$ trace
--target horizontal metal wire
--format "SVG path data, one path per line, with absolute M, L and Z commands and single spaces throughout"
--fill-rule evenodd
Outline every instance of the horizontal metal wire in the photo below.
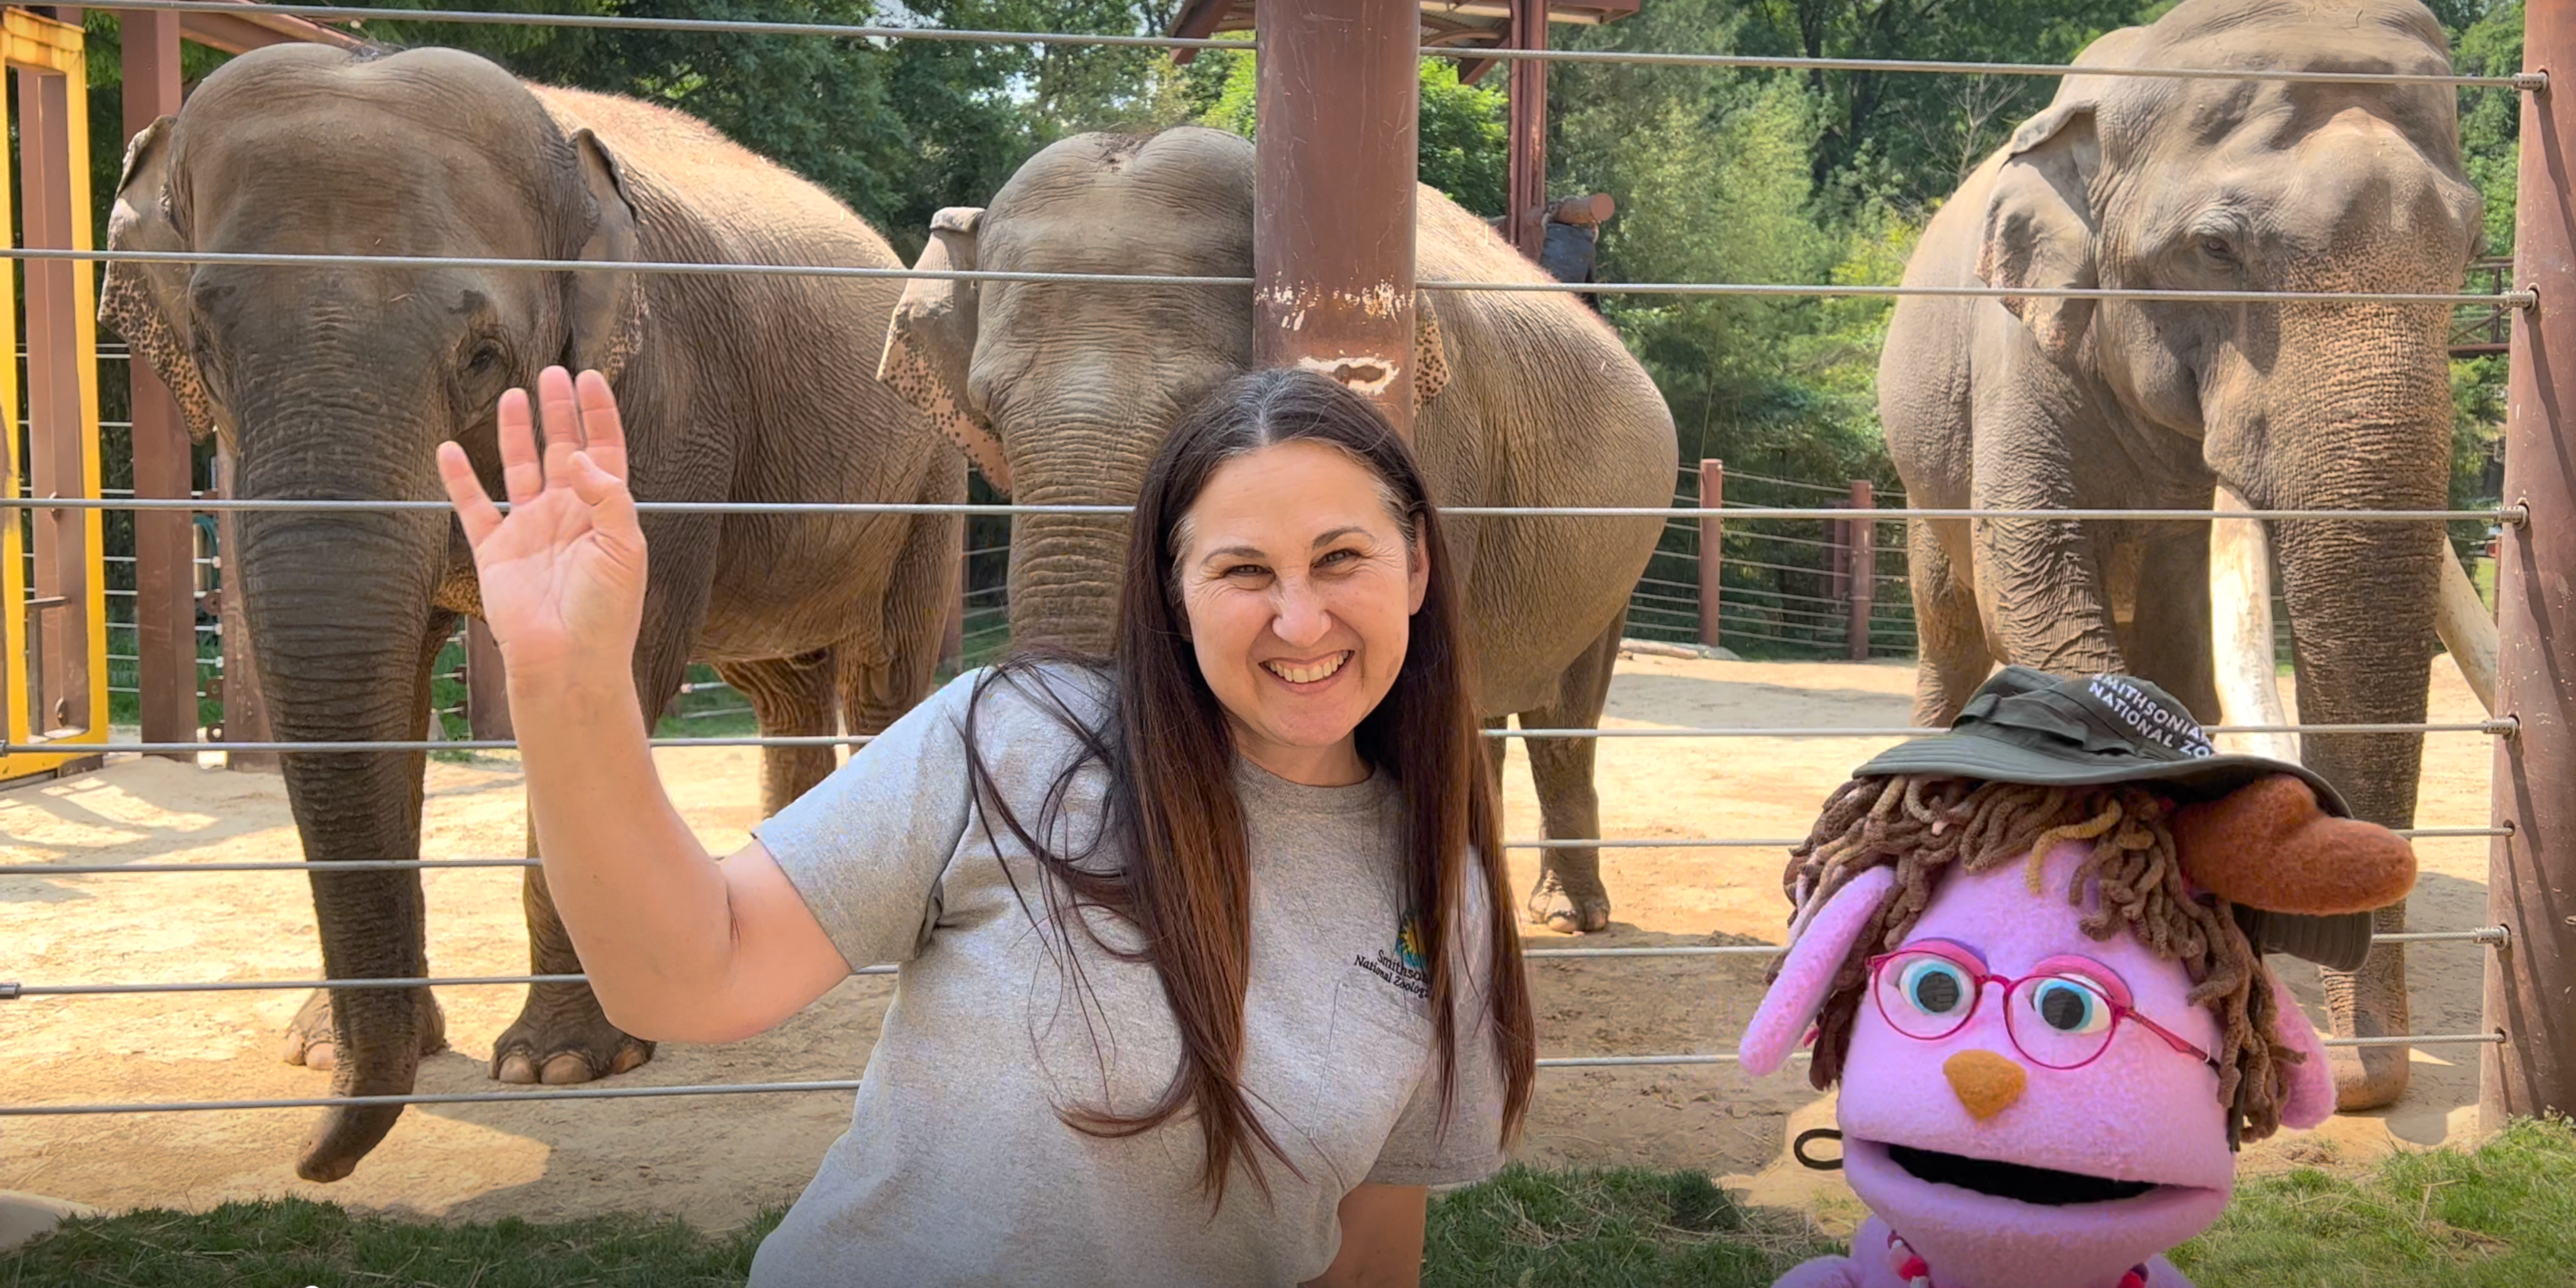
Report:
M 588 984 L 586 973 L 447 977 L 418 977 L 342 980 L 238 981 L 208 981 L 37 986 L 0 981 L 0 1000 L 45 996 L 82 996 L 279 991 L 306 991 L 318 989 L 375 989 L 556 984 Z M 872 965 L 852 970 L 855 975 L 893 975 L 898 969 L 891 965 Z
M 0 738 L 0 755 L 28 752 L 71 752 L 79 754 L 166 754 L 196 752 L 267 752 L 308 754 L 346 754 L 386 752 L 511 750 L 519 745 L 512 739 L 300 741 L 119 742 L 11 742 Z M 1928 727 L 1783 728 L 1760 727 L 1592 728 L 1484 729 L 1484 736 L 1496 738 L 1875 738 L 1924 736 L 1947 731 Z M 2308 724 L 2208 726 L 2206 733 L 2407 734 L 2476 733 L 2509 737 L 2519 728 L 2517 719 L 2505 717 L 2473 723 Z M 873 739 L 867 735 L 811 735 L 777 736 L 740 735 L 736 736 L 652 738 L 647 741 L 653 747 L 815 747 L 864 745 Z
M 359 1108 L 472 1103 L 500 1104 L 717 1095 L 853 1092 L 862 1084 L 857 1078 L 774 1083 L 538 1088 L 528 1090 L 335 1097 L 305 1097 L 220 1101 L 125 1102 L 38 1105 L 0 1105 L 0 1117 L 25 1117 L 312 1108 Z M 1701 1054 L 1544 1057 L 1535 1062 L 1542 1069 L 1688 1066 L 1738 1063 L 1737 1052 Z M 2504 1043 L 2506 1036 L 2500 1032 L 2483 1034 L 2417 1035 L 2381 1038 L 2323 1038 L 2325 1047 L 2389 1046 Z M 1809 1051 L 1790 1052 L 1790 1059 L 1808 1059 Z
M 326 980 L 248 981 L 204 981 L 67 985 L 28 985 L 0 980 L 0 1000 L 46 997 L 400 988 L 588 984 L 587 974 L 562 974 Z M 1776 956 L 1787 949 L 1778 945 L 1677 945 L 1649 947 L 1606 947 L 1522 950 L 1525 959 L 1668 958 L 1726 956 Z M 2460 931 L 2399 932 L 2372 935 L 2372 943 L 2415 943 L 2456 942 L 2492 945 L 2509 942 L 2509 932 L 2500 925 Z M 892 975 L 897 967 L 879 964 L 858 968 L 853 975 Z
M 1865 512 L 1879 519 L 2016 519 L 2062 521 L 2196 521 L 2227 520 L 2387 522 L 2484 521 L 2518 525 L 2528 520 L 2528 508 L 2518 505 L 2478 510 L 2248 510 L 2080 508 L 2060 509 L 1937 509 L 1877 510 Z M 249 498 L 202 500 L 170 498 L 0 497 L 0 510 L 50 510 L 363 513 L 452 512 L 453 504 L 442 500 L 388 500 Z M 724 502 L 640 501 L 635 508 L 642 513 L 686 514 L 1015 515 L 1126 516 L 1133 508 L 1119 505 L 829 502 Z M 1758 518 L 1796 520 L 1851 518 L 1849 510 L 1780 508 L 1710 510 L 1651 507 L 1523 506 L 1456 506 L 1442 508 L 1443 517 Z
M 1582 729 L 1569 728 L 1489 729 L 1482 731 L 1489 737 L 1556 738 L 1782 737 L 1799 738 L 1863 738 L 1927 736 L 1948 731 L 1942 728 L 1899 726 L 1838 728 L 1701 727 Z M 2477 733 L 2508 737 L 2518 729 L 2518 722 L 2511 716 L 2474 722 L 2442 723 L 2220 725 L 2203 727 L 2208 734 L 2290 733 L 2363 734 Z
M 542 864 L 536 857 L 448 859 L 232 861 L 186 863 L 0 864 L 0 876 L 70 876 L 271 872 L 287 873 L 535 868 Z M 1734 848 L 1789 849 L 1801 843 L 1800 838 L 1535 838 L 1504 841 L 1505 850 L 1546 850 L 1592 848 Z M 2512 835 L 2511 827 L 2398 829 L 2398 835 L 2417 839 L 2471 838 Z
M 557 272 L 628 272 L 650 275 L 978 281 L 1079 285 L 1252 287 L 1252 278 L 1153 274 L 1026 272 L 820 265 L 726 264 L 679 261 L 613 261 L 441 256 L 113 250 L 0 247 L 0 260 L 352 267 L 447 268 Z M 2377 303 L 2536 307 L 2537 292 L 2465 293 L 2254 291 L 1776 283 L 1623 283 L 1544 280 L 1476 281 L 1417 279 L 1417 289 L 1517 293 L 1642 294 L 1701 296 L 1897 298 L 1905 296 L 2012 299 L 2148 299 L 2176 303 Z
M 2070 73 L 2129 77 L 2508 88 L 2536 91 L 2547 87 L 2546 73 L 2482 76 L 2352 71 L 2292 71 L 2271 69 L 2087 67 L 2048 64 L 1616 51 L 1533 50 L 1422 45 L 1415 51 L 1423 57 L 1776 70 L 1825 70 L 1940 74 L 2062 76 Z M 447 10 L 393 10 L 375 7 L 275 3 L 261 5 L 264 12 L 331 22 L 375 20 L 861 39 L 1233 50 L 1249 52 L 1254 46 L 1248 41 L 1167 36 L 1103 35 L 763 21 Z M 240 14 L 240 5 L 219 0 L 100 0 L 91 9 Z

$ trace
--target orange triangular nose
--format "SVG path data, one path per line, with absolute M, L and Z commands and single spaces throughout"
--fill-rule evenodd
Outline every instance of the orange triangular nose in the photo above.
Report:
M 1953 1055 L 1944 1063 L 1944 1073 L 1962 1105 L 1979 1121 L 1988 1119 L 2015 1104 L 2026 1086 L 2026 1072 L 2020 1064 L 1989 1051 L 1969 1050 Z

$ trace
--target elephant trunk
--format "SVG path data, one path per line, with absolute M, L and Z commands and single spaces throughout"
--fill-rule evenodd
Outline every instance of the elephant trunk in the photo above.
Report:
M 2284 326 L 2284 351 L 2350 356 L 2367 344 L 2372 354 L 2302 388 L 2270 417 L 2272 470 L 2265 503 L 2287 509 L 2441 509 L 2447 498 L 2451 429 L 2440 311 L 2346 308 L 2315 334 L 2297 335 Z M 2306 725 L 2409 724 L 2424 721 L 2447 542 L 2437 524 L 2301 519 L 2276 522 L 2272 534 L 2293 635 L 2300 721 Z M 2415 733 L 2310 733 L 2300 740 L 2303 761 L 2340 789 L 2358 817 L 2396 829 L 2413 826 L 2424 738 Z M 2349 1037 L 2399 1036 L 2411 1028 L 2402 944 L 2380 944 L 2358 972 L 2326 974 L 2324 984 L 2335 1027 Z M 2388 1103 L 2401 1094 L 2407 1079 L 2405 1047 L 2374 1047 L 2337 1055 L 2338 1103 L 2348 1111 Z M 2402 932 L 2406 922 L 2402 901 L 2374 918 L 2379 933 Z
M 286 741 L 418 740 L 425 737 L 436 584 L 444 570 L 451 519 L 436 513 L 357 514 L 280 512 L 244 514 L 235 564 L 275 734 Z M 416 872 L 331 872 L 334 860 L 417 859 L 424 754 L 413 752 L 288 753 L 282 767 L 310 872 L 326 976 L 335 980 L 426 976 L 422 887 Z M 412 499 L 429 491 L 426 467 L 437 434 L 382 407 L 335 407 L 317 399 L 288 401 L 281 416 L 244 408 L 244 495 L 256 498 Z M 411 1092 L 431 1008 L 425 989 L 333 990 L 334 1096 L 392 1095 Z M 306 1148 L 296 1170 L 309 1181 L 342 1179 L 391 1128 L 400 1107 L 333 1108 Z
M 1009 606 L 1012 643 L 1106 654 L 1112 647 L 1118 597 L 1126 562 L 1128 522 L 1124 516 L 1058 515 L 1021 515 L 1014 522 L 1010 553 Z M 1104 416 L 1039 426 L 1031 432 L 1011 435 L 1016 504 L 1130 505 L 1135 501 L 1145 470 L 1167 427 Z
M 2272 460 L 2268 504 L 2287 509 L 2441 509 L 2449 491 L 2450 396 L 2438 308 L 2323 308 L 2317 335 L 2300 336 L 2284 325 L 2284 345 L 2313 344 L 2315 353 L 2345 355 L 2367 342 L 2374 353 L 2302 388 L 2271 416 Z M 2423 721 L 2447 545 L 2437 524 L 2285 519 L 2272 525 L 2280 577 L 2293 629 L 2300 717 L 2305 724 L 2412 723 Z M 2315 734 L 2302 739 L 2306 762 L 2340 787 L 2360 817 L 2392 827 L 2411 826 L 2423 743 L 2417 734 Z

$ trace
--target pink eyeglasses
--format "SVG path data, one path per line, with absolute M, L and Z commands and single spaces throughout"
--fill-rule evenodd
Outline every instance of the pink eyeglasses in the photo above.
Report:
M 2071 1070 L 2087 1066 L 2105 1053 L 2124 1020 L 2136 1023 L 2181 1054 L 2190 1055 L 2217 1071 L 2217 1062 L 2207 1051 L 2135 1011 L 2117 977 L 2076 958 L 2051 958 L 2035 974 L 2014 978 L 1991 974 L 1962 948 L 1938 940 L 1870 958 L 1871 994 L 1882 1017 L 1897 1031 L 1917 1040 L 1935 1041 L 1959 1032 L 1977 1012 L 1986 984 L 2004 985 L 2006 1028 L 2014 1047 L 2031 1062 L 2050 1069 Z

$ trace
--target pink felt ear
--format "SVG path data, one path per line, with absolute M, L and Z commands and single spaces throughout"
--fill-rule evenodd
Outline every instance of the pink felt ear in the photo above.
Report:
M 1894 869 L 1879 866 L 1862 873 L 1836 893 L 1793 940 L 1783 966 L 1748 1025 L 1739 1048 L 1740 1065 L 1757 1076 L 1776 1071 L 1803 1037 L 1822 1006 L 1833 979 L 1866 925 L 1874 918 L 1895 883 Z
M 2324 1122 L 2336 1108 L 2336 1093 L 2326 1053 L 2295 997 L 2268 967 L 2264 968 L 2275 998 L 2277 1031 L 2283 1044 L 2305 1056 L 2302 1062 L 2286 1069 L 2287 1087 L 2280 1113 L 2281 1123 L 2295 1129 L 2310 1129 Z

